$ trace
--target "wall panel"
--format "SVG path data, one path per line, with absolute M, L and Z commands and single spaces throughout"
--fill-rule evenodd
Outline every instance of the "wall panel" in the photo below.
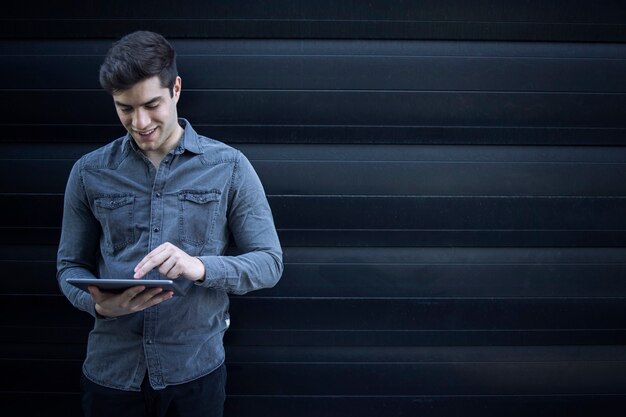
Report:
M 626 51 L 624 26 L 626 7 L 621 1 L 550 3 L 535 1 L 349 2 L 164 2 L 150 9 L 125 2 L 79 2 L 65 9 L 54 5 L 32 7 L 29 1 L 8 5 L 0 27 L 0 76 L 7 81 L 0 89 L 7 107 L 1 115 L 0 225 L 0 369 L 13 378 L 0 382 L 0 398 L 17 415 L 79 415 L 78 378 L 92 318 L 73 309 L 59 293 L 54 276 L 65 182 L 74 160 L 123 133 L 110 100 L 98 85 L 97 70 L 113 38 L 140 27 L 162 31 L 176 46 L 184 88 L 178 111 L 201 133 L 240 148 L 250 159 L 265 185 L 285 252 L 285 274 L 277 287 L 231 298 L 232 327 L 226 335 L 229 375 L 226 415 L 371 416 L 485 416 L 622 415 L 626 400 L 626 285 L 623 280 L 626 264 L 626 134 Z

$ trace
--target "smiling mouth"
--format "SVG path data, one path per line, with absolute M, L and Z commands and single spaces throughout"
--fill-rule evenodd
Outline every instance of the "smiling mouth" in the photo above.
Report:
M 146 137 L 151 135 L 157 128 L 156 127 L 152 129 L 147 131 L 139 131 L 135 130 L 134 132 L 141 136 L 142 137 Z

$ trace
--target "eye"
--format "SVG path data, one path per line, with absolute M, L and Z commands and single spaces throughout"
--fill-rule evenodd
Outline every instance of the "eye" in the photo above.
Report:
M 146 105 L 146 108 L 151 109 L 155 109 L 160 105 L 157 103 L 154 104 Z
M 132 109 L 127 107 L 119 107 L 119 110 L 124 113 L 128 113 L 131 112 Z

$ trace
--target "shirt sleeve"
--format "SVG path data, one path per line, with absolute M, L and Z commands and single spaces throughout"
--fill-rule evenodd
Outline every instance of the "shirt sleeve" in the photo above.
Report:
M 68 180 L 65 193 L 61 237 L 57 257 L 57 278 L 60 288 L 63 293 L 75 307 L 97 317 L 94 303 L 89 293 L 75 287 L 67 282 L 67 278 L 93 278 L 96 267 L 96 259 L 99 241 L 100 231 L 99 223 L 91 211 L 86 195 L 81 176 L 79 160 L 73 167 Z
M 262 185 L 250 162 L 243 154 L 239 153 L 234 169 L 229 198 L 228 224 L 240 255 L 234 256 L 199 256 L 205 267 L 205 280 L 197 284 L 205 287 L 221 289 L 229 293 L 243 294 L 253 290 L 272 287 L 278 282 L 283 271 L 282 251 L 275 227 L 271 210 Z

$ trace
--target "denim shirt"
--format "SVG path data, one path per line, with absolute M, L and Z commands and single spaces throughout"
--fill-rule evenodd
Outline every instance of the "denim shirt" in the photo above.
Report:
M 178 145 L 155 168 L 128 135 L 84 156 L 75 163 L 68 180 L 65 196 L 62 231 L 57 261 L 57 277 L 61 290 L 75 307 L 89 313 L 96 319 L 89 335 L 86 359 L 83 366 L 85 376 L 103 386 L 137 392 L 147 371 L 152 388 L 161 389 L 168 385 L 184 383 L 206 375 L 224 362 L 223 334 L 229 326 L 228 293 L 243 294 L 252 290 L 274 286 L 283 272 L 282 252 L 264 190 L 249 161 L 238 151 L 220 142 L 198 135 L 186 120 L 180 119 L 185 131 Z M 67 283 L 66 279 L 72 277 L 132 278 L 134 267 L 144 256 L 164 242 L 170 242 L 202 261 L 206 269 L 205 280 L 199 284 L 180 278 L 174 281 L 184 293 L 143 311 L 111 319 L 98 316 L 91 295 Z M 231 234 L 235 241 L 238 255 L 225 256 Z M 156 268 L 143 278 L 163 279 Z

